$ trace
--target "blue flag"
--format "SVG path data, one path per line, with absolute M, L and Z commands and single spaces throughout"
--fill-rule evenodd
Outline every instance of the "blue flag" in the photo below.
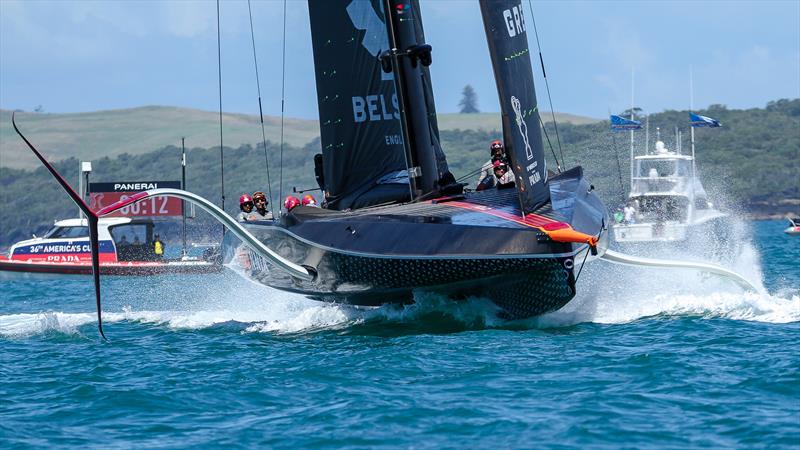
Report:
M 692 127 L 721 127 L 721 123 L 717 120 L 709 117 L 696 114 L 690 112 L 690 121 Z
M 610 115 L 611 126 L 611 130 L 617 131 L 632 130 L 636 130 L 642 128 L 640 121 L 626 119 L 620 116 L 616 115 Z

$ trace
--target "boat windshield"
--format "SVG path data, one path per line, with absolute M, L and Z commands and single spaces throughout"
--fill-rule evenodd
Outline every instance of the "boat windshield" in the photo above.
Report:
M 44 238 L 54 239 L 61 238 L 84 238 L 89 236 L 89 231 L 87 226 L 70 226 L 62 227 L 56 226 L 49 231 L 45 234 Z
M 633 193 L 682 192 L 689 186 L 687 180 L 691 173 L 691 163 L 689 160 L 661 159 L 645 159 L 636 161 L 637 175 L 634 180 Z
M 646 160 L 648 161 L 639 161 L 639 170 L 638 172 L 640 177 L 649 177 L 654 178 L 671 176 L 675 171 L 675 166 L 674 162 L 670 161 Z

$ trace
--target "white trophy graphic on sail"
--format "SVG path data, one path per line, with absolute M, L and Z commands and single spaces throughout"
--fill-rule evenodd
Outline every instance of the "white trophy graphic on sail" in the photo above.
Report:
M 520 101 L 514 96 L 511 96 L 511 102 L 512 108 L 515 114 L 515 119 L 521 135 L 523 139 L 525 145 L 525 149 L 526 157 L 528 161 L 533 159 L 533 153 L 530 145 L 528 136 L 527 131 L 527 126 L 523 119 Z

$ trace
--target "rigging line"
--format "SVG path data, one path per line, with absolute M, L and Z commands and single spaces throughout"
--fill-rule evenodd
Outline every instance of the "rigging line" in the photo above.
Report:
M 279 202 L 283 197 L 282 193 L 283 185 L 283 161 L 284 139 L 284 127 L 285 105 L 285 65 L 286 43 L 286 7 L 287 5 L 286 0 L 283 1 L 283 27 L 282 50 L 282 75 L 281 98 L 281 122 L 280 143 L 279 190 Z
M 473 176 L 477 174 L 483 170 L 485 166 L 481 165 L 478 169 L 472 171 L 460 177 L 456 180 L 457 183 L 462 181 Z
M 263 117 L 262 101 L 260 87 L 260 82 L 258 70 L 257 57 L 254 35 L 254 31 L 251 7 L 251 2 L 248 0 L 248 10 L 250 22 L 251 37 L 253 52 L 254 64 L 258 95 L 259 113 L 264 151 L 266 169 L 268 193 L 270 201 L 270 207 L 273 217 L 277 217 L 275 213 L 274 206 L 275 201 L 272 196 L 270 174 L 269 161 L 265 133 L 265 127 Z
M 561 166 L 555 152 L 551 142 L 545 126 L 539 114 L 536 114 L 538 118 L 546 139 L 548 143 L 549 148 L 550 148 L 556 163 L 559 173 L 563 172 L 562 171 Z
M 217 23 L 217 35 L 218 57 L 218 78 L 219 100 L 219 124 L 220 146 L 220 164 L 221 170 L 220 174 L 221 178 L 221 206 L 224 211 L 225 207 L 224 169 L 224 150 L 223 143 L 222 90 L 221 56 L 220 14 L 220 5 L 219 0 L 216 1 Z M 225 232 L 225 228 L 223 226 L 223 236 Z
M 528 0 L 535 35 L 538 49 L 540 62 L 546 87 L 550 108 L 553 121 L 561 159 L 564 163 L 566 165 L 557 125 L 557 123 L 554 112 L 551 94 L 548 81 L 546 75 L 540 43 L 534 15 L 531 0 Z M 561 170 L 559 166 L 559 173 Z

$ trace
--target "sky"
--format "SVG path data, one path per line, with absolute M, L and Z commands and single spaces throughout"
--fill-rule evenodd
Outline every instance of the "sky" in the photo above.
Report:
M 635 105 L 647 112 L 690 108 L 689 72 L 693 73 L 693 98 L 695 110 L 719 103 L 735 109 L 762 107 L 770 100 L 800 97 L 800 0 L 777 1 L 542 1 L 522 2 L 529 17 L 532 6 L 555 111 L 600 118 L 630 107 L 632 91 Z M 0 108 L 33 111 L 39 104 L 46 113 L 81 112 L 152 105 L 180 106 L 215 111 L 219 108 L 218 86 L 216 2 L 209 0 L 68 1 L 0 0 Z M 445 0 L 420 0 L 427 40 L 433 47 L 432 78 L 438 113 L 457 112 L 463 86 L 471 84 L 477 93 L 479 108 L 487 113 L 500 110 L 477 1 Z M 307 5 L 302 1 L 288 0 L 286 10 L 285 73 L 281 61 L 283 46 L 283 1 L 251 0 L 261 92 L 265 115 L 281 115 L 281 76 L 285 76 L 286 117 L 316 118 L 317 106 Z M 223 0 L 220 6 L 223 111 L 258 114 L 258 99 L 247 1 Z M 545 86 L 536 59 L 537 40 L 529 23 L 528 30 L 541 109 L 549 110 Z

